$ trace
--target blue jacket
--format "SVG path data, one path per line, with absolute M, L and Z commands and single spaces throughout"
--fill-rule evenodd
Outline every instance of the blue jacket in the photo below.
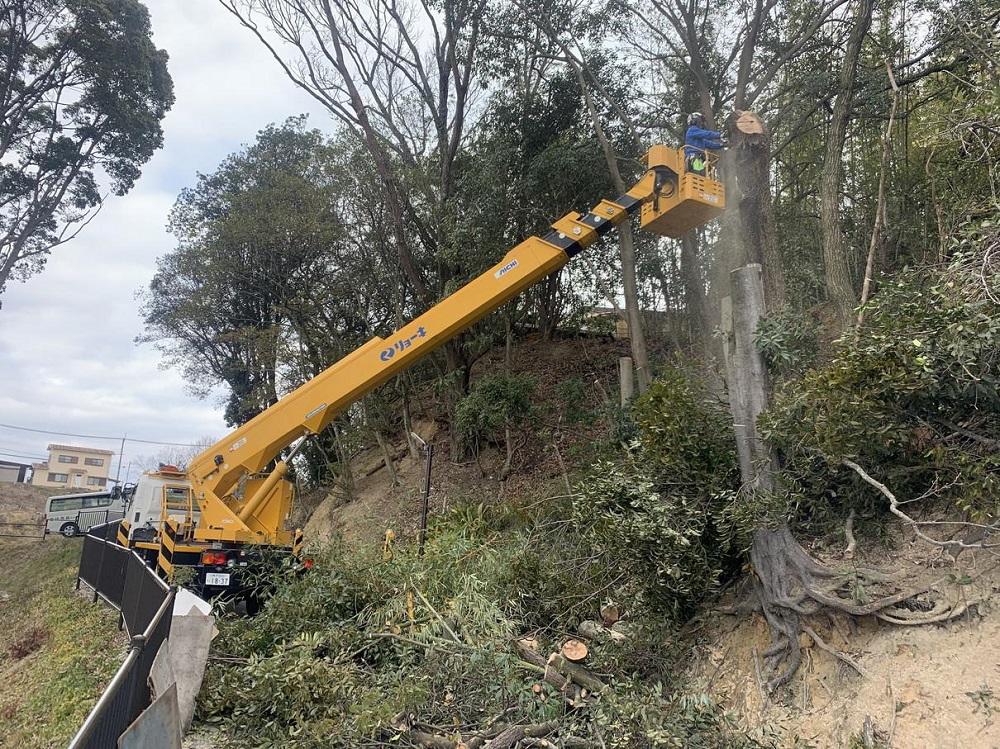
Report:
M 685 139 L 685 156 L 689 158 L 703 151 L 720 149 L 722 148 L 721 137 L 721 133 L 717 131 L 705 129 L 695 126 L 689 126 L 686 132 Z

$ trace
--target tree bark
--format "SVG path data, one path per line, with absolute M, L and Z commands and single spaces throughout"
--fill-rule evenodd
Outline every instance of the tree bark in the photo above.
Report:
M 634 240 L 630 222 L 620 224 L 618 233 L 621 256 L 626 315 L 629 331 L 630 344 L 636 369 L 639 390 L 640 394 L 647 390 L 652 381 L 642 317 L 638 297 L 638 287 L 636 275 L 636 260 Z M 571 61 L 583 94 L 586 105 L 591 117 L 596 137 L 602 148 L 609 171 L 616 188 L 621 194 L 627 189 L 618 166 L 616 153 L 602 126 L 599 114 L 594 104 L 587 81 L 578 65 Z
M 850 324 L 852 312 L 857 302 L 850 275 L 848 261 L 845 250 L 841 216 L 840 196 L 844 174 L 843 155 L 856 85 L 855 81 L 861 49 L 872 20 L 873 0 L 859 0 L 853 26 L 847 43 L 840 73 L 838 93 L 834 105 L 827 139 L 823 173 L 820 184 L 820 221 L 827 294 L 834 307 L 839 328 L 844 329 Z
M 743 195 L 738 206 L 748 262 L 760 264 L 763 272 L 764 295 L 767 310 L 773 312 L 783 306 L 785 301 L 785 282 L 782 262 L 776 238 L 770 181 L 771 138 L 766 126 L 755 113 L 737 111 L 729 123 L 731 149 L 735 156 L 736 177 Z
M 684 299 L 692 331 L 692 339 L 704 343 L 707 339 L 706 333 L 711 328 L 706 323 L 706 304 L 704 283 L 698 259 L 698 238 L 696 230 L 692 230 L 684 234 L 681 238 L 680 269 L 684 292 Z
M 774 457 L 769 447 L 761 438 L 757 428 L 757 420 L 768 404 L 768 378 L 765 364 L 754 340 L 756 329 L 765 312 L 765 307 L 761 268 L 755 263 L 732 271 L 733 348 L 732 365 L 729 370 L 733 379 L 730 383 L 730 397 L 737 400 L 738 407 L 733 410 L 743 483 L 753 488 L 768 491 L 774 488 Z

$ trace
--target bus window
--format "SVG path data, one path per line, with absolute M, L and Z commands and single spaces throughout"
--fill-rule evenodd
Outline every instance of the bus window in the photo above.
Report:
M 72 511 L 82 509 L 83 505 L 83 498 L 79 497 L 68 497 L 66 498 L 59 498 L 50 500 L 49 505 L 48 512 L 61 512 Z

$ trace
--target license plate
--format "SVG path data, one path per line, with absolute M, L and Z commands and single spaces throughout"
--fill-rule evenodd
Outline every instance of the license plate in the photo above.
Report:
M 205 584 L 211 586 L 228 586 L 230 583 L 230 574 L 226 573 L 206 573 Z

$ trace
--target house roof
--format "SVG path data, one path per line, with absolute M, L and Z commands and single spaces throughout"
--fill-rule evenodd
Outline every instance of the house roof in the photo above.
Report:
M 58 450 L 64 450 L 105 455 L 114 455 L 113 451 L 102 449 L 70 445 L 56 444 L 49 444 L 47 448 L 49 451 Z
M 8 461 L 4 460 L 0 460 L 0 466 L 11 467 L 27 468 L 32 466 L 30 464 Z

